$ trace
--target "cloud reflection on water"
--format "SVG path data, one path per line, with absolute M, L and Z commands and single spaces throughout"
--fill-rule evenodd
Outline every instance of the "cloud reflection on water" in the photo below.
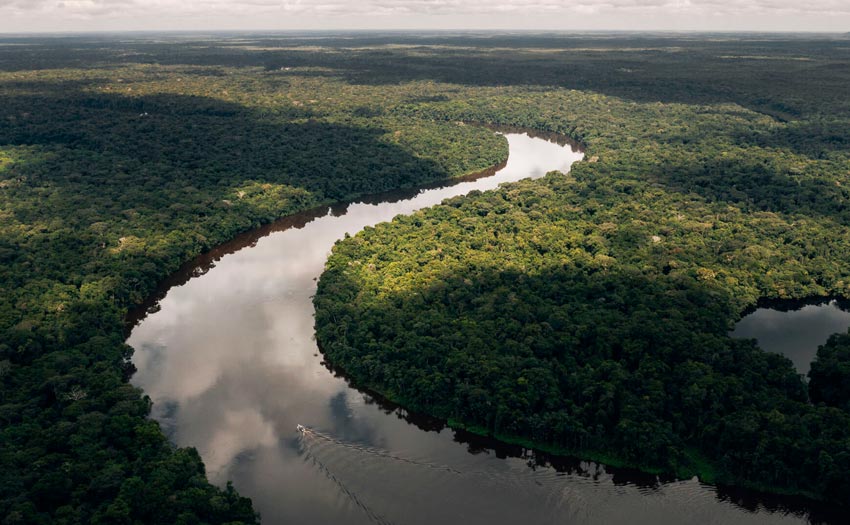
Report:
M 522 134 L 507 134 L 511 152 L 508 164 L 493 177 L 424 191 L 412 198 L 393 203 L 348 205 L 345 216 L 329 214 L 300 227 L 277 232 L 259 240 L 254 246 L 220 258 L 210 271 L 168 291 L 157 312 L 149 315 L 133 331 L 127 342 L 136 349 L 134 362 L 138 370 L 132 380 L 154 400 L 153 413 L 177 445 L 197 447 L 214 482 L 232 479 L 239 492 L 251 497 L 267 523 L 371 523 L 375 521 L 414 523 L 654 523 L 754 523 L 801 522 L 798 517 L 764 513 L 752 514 L 717 499 L 715 490 L 692 480 L 646 488 L 636 484 L 618 484 L 604 468 L 587 463 L 585 470 L 566 474 L 547 467 L 528 468 L 529 458 L 501 458 L 487 448 L 470 455 L 468 445 L 455 442 L 453 431 L 425 432 L 396 414 L 389 414 L 323 367 L 314 338 L 312 297 L 326 257 L 337 238 L 398 215 L 436 204 L 450 196 L 496 187 L 501 182 L 545 174 L 549 170 L 567 171 L 582 153 Z M 332 440 L 312 439 L 295 432 L 298 423 L 332 436 Z

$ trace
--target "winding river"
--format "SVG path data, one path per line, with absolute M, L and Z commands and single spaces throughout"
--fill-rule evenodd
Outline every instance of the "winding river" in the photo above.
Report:
M 298 214 L 240 237 L 195 260 L 165 282 L 132 331 L 127 343 L 135 348 L 134 363 L 138 370 L 132 380 L 153 399 L 153 415 L 174 443 L 198 448 L 212 481 L 222 485 L 229 479 L 242 494 L 251 497 L 265 524 L 346 523 L 415 524 L 552 523 L 660 524 L 669 523 L 802 523 L 827 519 L 802 502 L 772 499 L 705 485 L 695 480 L 672 480 L 570 459 L 556 458 L 448 429 L 441 422 L 415 416 L 353 388 L 323 365 L 314 339 L 312 295 L 333 241 L 398 215 L 434 205 L 449 197 L 497 187 L 500 183 L 541 176 L 551 170 L 567 171 L 583 154 L 571 146 L 512 132 L 506 134 L 511 151 L 507 164 L 493 174 L 440 187 L 383 195 L 360 202 Z

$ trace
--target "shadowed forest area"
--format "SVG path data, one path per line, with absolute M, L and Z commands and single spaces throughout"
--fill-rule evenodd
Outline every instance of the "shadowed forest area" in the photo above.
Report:
M 120 70 L 117 64 L 97 65 L 90 57 L 81 68 L 12 73 L 0 80 L 0 158 L 0 247 L 2 298 L 0 302 L 2 393 L 2 515 L 7 523 L 124 523 L 134 519 L 147 523 L 255 522 L 250 501 L 208 485 L 200 459 L 193 450 L 172 450 L 155 422 L 146 419 L 150 402 L 126 382 L 132 373 L 129 347 L 124 344 L 123 319 L 127 308 L 143 301 L 156 284 L 186 260 L 246 230 L 294 212 L 363 195 L 468 174 L 502 162 L 508 153 L 504 139 L 486 129 L 373 115 L 356 100 L 336 99 L 320 110 L 304 107 L 315 93 L 313 84 L 296 88 L 251 69 L 216 87 L 203 72 L 152 68 Z M 23 56 L 18 49 L 3 58 Z
M 844 476 L 850 457 L 847 440 L 850 424 L 842 396 L 840 338 L 825 346 L 808 384 L 785 357 L 763 353 L 752 341 L 731 340 L 726 333 L 743 312 L 764 300 L 847 295 L 848 191 L 846 96 L 837 89 L 834 73 L 845 67 L 802 52 L 761 42 L 740 61 L 785 60 L 794 65 L 719 68 L 717 58 L 685 65 L 679 49 L 652 68 L 676 68 L 677 82 L 660 81 L 652 103 L 637 85 L 624 96 L 613 97 L 580 91 L 535 90 L 520 96 L 503 87 L 497 103 L 468 100 L 428 101 L 406 109 L 417 114 L 451 119 L 496 121 L 561 132 L 584 141 L 589 159 L 566 176 L 554 172 L 540 182 L 522 182 L 392 221 L 337 244 L 316 297 L 318 337 L 328 360 L 348 373 L 354 381 L 411 408 L 447 419 L 455 425 L 513 442 L 602 461 L 706 480 L 847 503 L 850 493 Z M 696 88 L 710 73 L 716 77 L 710 88 Z M 623 84 L 598 90 L 623 95 Z M 700 58 L 713 43 L 690 56 Z
M 850 294 L 848 210 L 850 39 L 790 36 L 540 35 L 126 35 L 0 39 L 0 473 L 0 514 L 7 523 L 249 523 L 257 520 L 247 499 L 208 484 L 197 452 L 173 449 L 148 415 L 149 401 L 126 382 L 132 372 L 123 335 L 123 317 L 184 261 L 238 234 L 287 214 L 361 195 L 464 175 L 505 161 L 505 139 L 468 122 L 514 125 L 566 135 L 586 145 L 588 159 L 572 172 L 461 199 L 372 230 L 339 244 L 320 283 L 316 329 L 329 359 L 362 384 L 413 407 L 485 433 L 607 461 L 847 502 L 850 417 L 830 374 L 822 374 L 815 406 L 787 360 L 725 336 L 731 322 L 760 299 Z

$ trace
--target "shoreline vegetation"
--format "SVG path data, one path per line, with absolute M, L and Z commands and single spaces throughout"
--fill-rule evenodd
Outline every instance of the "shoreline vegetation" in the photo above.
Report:
M 505 166 L 508 163 L 506 159 L 484 169 L 479 169 L 452 177 L 425 182 L 416 186 L 401 187 L 397 189 L 348 197 L 340 201 L 333 201 L 283 215 L 270 221 L 240 232 L 225 241 L 195 255 L 166 277 L 157 282 L 156 288 L 141 301 L 128 307 L 124 317 L 125 337 L 152 311 L 156 311 L 157 306 L 171 288 L 184 284 L 193 278 L 204 274 L 215 266 L 216 262 L 225 256 L 255 245 L 257 241 L 273 233 L 293 228 L 299 228 L 311 220 L 325 215 L 329 212 L 334 214 L 351 204 L 391 201 L 409 198 L 424 189 L 438 188 L 490 176 Z M 499 131 L 498 125 L 487 129 Z
M 536 442 L 522 436 L 493 433 L 485 427 L 466 424 L 459 420 L 436 418 L 454 431 L 461 430 L 481 437 L 493 439 L 505 445 L 515 445 L 530 451 L 546 453 L 557 458 L 567 458 L 593 462 L 609 467 L 629 469 L 657 476 L 671 475 L 677 479 L 684 480 L 696 477 L 702 482 L 711 485 L 722 485 L 750 490 L 764 495 L 797 496 L 816 502 L 826 502 L 819 494 L 804 490 L 789 490 L 779 486 L 770 486 L 757 483 L 740 483 L 733 479 L 725 479 L 717 473 L 715 466 L 693 449 L 685 452 L 690 461 L 673 472 L 656 466 L 639 464 L 619 457 L 614 452 L 589 449 L 585 450 L 572 450 L 543 442 Z M 356 388 L 385 403 L 389 403 L 403 409 L 409 406 L 403 399 L 387 397 L 385 394 L 359 386 L 356 382 L 351 382 L 352 387 Z M 350 381 L 344 370 L 337 368 L 333 368 L 337 373 Z M 428 414 L 421 414 L 427 417 L 435 417 Z
M 150 400 L 126 382 L 133 372 L 123 334 L 126 309 L 141 302 L 187 260 L 238 234 L 299 210 L 361 194 L 413 185 L 496 164 L 506 146 L 489 132 L 457 122 L 489 121 L 569 135 L 587 146 L 587 159 L 559 183 L 556 177 L 511 186 L 511 202 L 484 202 L 495 194 L 450 200 L 445 243 L 461 228 L 456 248 L 482 254 L 482 221 L 520 211 L 502 239 L 523 242 L 489 259 L 506 263 L 489 277 L 461 265 L 447 270 L 466 272 L 466 280 L 442 273 L 442 297 L 471 283 L 478 292 L 498 291 L 491 304 L 471 303 L 462 293 L 448 302 L 469 309 L 509 305 L 513 316 L 546 295 L 543 283 L 578 283 L 562 266 L 539 263 L 559 253 L 602 276 L 583 303 L 596 308 L 600 294 L 609 300 L 593 323 L 624 322 L 623 312 L 653 326 L 629 290 L 648 286 L 653 298 L 669 297 L 665 320 L 680 321 L 676 308 L 698 303 L 705 311 L 694 334 L 724 334 L 728 320 L 761 297 L 848 296 L 850 272 L 839 255 L 850 252 L 847 166 L 849 61 L 839 40 L 730 39 L 720 42 L 655 35 L 608 38 L 562 36 L 432 37 L 430 41 L 403 36 L 325 39 L 317 49 L 314 38 L 230 42 L 227 37 L 197 42 L 93 37 L 11 38 L 17 45 L 0 49 L 0 299 L 0 517 L 8 523 L 252 523 L 258 521 L 246 497 L 210 486 L 197 451 L 171 447 L 157 424 L 147 418 Z M 746 383 L 780 392 L 789 403 L 722 421 L 740 439 L 717 443 L 743 453 L 729 461 L 746 464 L 747 443 L 759 443 L 760 451 L 807 464 L 838 494 L 846 494 L 850 455 L 830 442 L 817 444 L 825 453 L 814 459 L 765 436 L 765 429 L 789 429 L 807 392 L 782 359 L 754 353 L 751 341 L 724 348 L 712 337 L 691 339 L 676 329 L 665 338 L 683 337 L 698 348 L 717 350 L 719 361 L 740 369 L 744 356 L 768 376 L 747 375 Z M 604 365 L 585 403 L 623 421 L 617 367 Z M 693 416 L 749 399 L 736 380 L 689 393 Z M 832 439 L 849 416 L 839 407 L 817 407 L 817 439 Z M 588 346 L 587 333 L 572 333 L 571 349 L 616 350 L 619 359 L 645 351 L 638 345 Z M 366 247 L 360 234 L 337 246 L 331 264 Z M 635 447 L 644 436 L 670 436 L 670 428 L 635 426 Z M 629 332 L 591 335 L 638 342 L 639 325 L 624 323 Z M 565 240 L 563 227 L 546 228 L 548 216 L 582 225 Z M 522 335 L 544 341 L 564 326 L 527 323 L 543 331 Z M 434 212 L 421 212 L 378 229 L 407 228 Z M 527 392 L 537 377 L 518 376 L 507 391 Z M 696 353 L 681 365 L 710 377 Z M 781 462 L 757 465 L 772 475 L 786 475 Z M 333 339 L 321 317 L 327 304 L 318 308 L 320 339 Z M 350 284 L 351 300 L 373 283 L 366 281 Z M 535 354 L 554 356 L 557 348 L 526 345 Z M 429 283 L 393 282 L 393 293 Z M 657 383 L 650 382 L 647 403 L 660 400 Z M 669 449 L 648 444 L 646 452 L 664 458 Z M 465 391 L 466 400 L 484 403 L 479 391 Z M 404 307 L 407 296 L 384 296 Z M 746 262 L 738 272 L 726 257 Z M 328 272 L 319 283 L 327 294 Z M 646 414 L 664 410 L 647 404 Z M 514 407 L 500 421 L 514 418 Z
M 147 295 L 142 301 L 130 306 L 125 316 L 125 336 L 141 322 L 167 293 L 169 289 L 186 283 L 190 279 L 206 273 L 222 257 L 254 245 L 258 240 L 275 232 L 293 228 L 298 228 L 310 221 L 325 214 L 329 211 L 334 214 L 353 203 L 372 203 L 403 200 L 414 196 L 423 190 L 437 188 L 491 176 L 507 165 L 509 151 L 506 150 L 504 159 L 488 167 L 443 179 L 424 182 L 415 186 L 402 187 L 381 192 L 348 197 L 339 201 L 323 203 L 307 209 L 293 212 L 238 233 L 233 237 L 202 252 L 181 264 L 179 268 L 157 283 L 156 289 Z M 520 133 L 584 151 L 584 145 L 575 139 L 561 134 L 521 127 L 471 121 L 462 123 L 469 126 L 477 126 L 500 134 L 511 133 Z
M 801 487 L 767 483 L 754 479 L 743 478 L 729 470 L 725 470 L 716 460 L 712 461 L 696 448 L 689 447 L 677 454 L 681 463 L 643 462 L 619 454 L 615 448 L 603 449 L 564 446 L 548 441 L 531 438 L 527 433 L 499 432 L 492 424 L 484 425 L 447 414 L 444 407 L 428 409 L 428 400 L 423 406 L 422 395 L 417 400 L 406 398 L 397 391 L 385 390 L 386 375 L 396 374 L 396 382 L 403 384 L 413 378 L 398 377 L 399 369 L 391 366 L 399 362 L 415 371 L 412 375 L 420 381 L 429 374 L 416 369 L 421 366 L 409 351 L 410 340 L 399 341 L 404 338 L 415 339 L 421 337 L 439 348 L 437 352 L 430 351 L 424 361 L 439 359 L 434 355 L 447 348 L 441 346 L 440 337 L 451 339 L 445 332 L 435 336 L 406 328 L 410 323 L 423 322 L 409 317 L 407 323 L 395 321 L 391 327 L 384 326 L 376 333 L 374 320 L 379 319 L 386 324 L 388 316 L 399 315 L 404 320 L 408 301 L 415 303 L 418 312 L 441 308 L 463 315 L 463 309 L 450 304 L 444 288 L 451 289 L 461 283 L 456 280 L 447 284 L 438 283 L 447 277 L 436 273 L 444 270 L 422 269 L 414 270 L 405 264 L 405 258 L 419 258 L 422 267 L 420 250 L 410 250 L 411 246 L 428 246 L 429 253 L 433 253 L 435 243 L 425 235 L 417 235 L 421 224 L 438 220 L 461 224 L 464 214 L 440 213 L 432 209 L 419 211 L 414 218 L 398 217 L 390 224 L 379 225 L 374 229 L 338 243 L 326 267 L 315 300 L 317 311 L 317 337 L 325 357 L 336 369 L 345 370 L 354 385 L 360 385 L 403 407 L 445 420 L 450 427 L 497 439 L 503 442 L 553 454 L 571 456 L 612 466 L 632 468 L 651 474 L 671 474 L 683 479 L 696 476 L 703 482 L 735 486 L 778 495 L 800 496 L 814 500 L 846 505 L 850 494 L 839 488 L 837 493 L 826 494 Z M 801 294 L 776 294 L 729 296 L 722 298 L 731 304 L 720 324 L 728 327 L 748 311 L 759 305 L 784 302 L 801 303 L 831 297 L 843 301 L 847 300 L 840 280 L 838 288 L 809 287 Z M 442 299 L 434 303 L 403 293 L 397 298 L 390 298 L 394 290 L 409 288 L 396 276 L 392 280 L 382 281 L 382 264 L 392 266 L 396 275 L 399 265 L 408 268 L 407 272 L 428 273 L 425 283 L 410 274 L 406 276 L 416 280 L 415 289 L 424 290 L 423 295 L 433 287 L 441 288 Z M 480 212 L 480 203 L 491 203 L 517 191 L 519 183 L 462 201 L 457 198 L 443 206 L 458 208 L 467 212 L 466 217 L 489 216 Z M 806 404 L 805 384 L 793 385 L 792 377 L 796 376 L 792 368 L 781 381 L 784 394 L 803 402 L 803 406 L 812 406 Z M 599 149 L 591 140 L 586 148 L 586 157 L 592 153 L 595 160 L 612 152 Z M 497 238 L 504 231 L 497 222 L 490 222 L 481 229 L 476 225 L 475 230 L 488 232 L 488 236 L 494 231 Z M 790 361 L 783 357 L 773 358 L 765 355 L 776 369 L 788 368 Z M 355 365 L 357 369 L 349 372 L 347 367 L 354 355 L 369 361 L 369 366 Z M 361 274 L 353 278 L 349 275 L 367 264 L 373 275 L 366 278 Z M 479 262 L 458 273 L 466 276 L 482 271 Z M 837 452 L 843 459 L 850 459 L 850 452 L 839 444 L 829 452 Z M 430 373 L 451 375 L 448 366 L 435 366 Z M 342 308 L 333 296 L 337 294 L 347 297 L 347 304 L 355 307 Z M 491 317 L 498 322 L 511 322 L 512 312 L 503 312 L 501 317 Z M 714 270 L 708 279 L 698 269 L 694 275 L 699 281 L 715 280 Z M 382 245 L 397 252 L 406 253 L 406 257 L 389 257 Z M 850 423 L 850 413 L 832 413 L 838 420 Z M 351 336 L 347 328 L 361 322 L 365 327 Z M 561 128 L 556 124 L 539 131 L 559 134 Z M 839 423 L 834 430 L 850 435 L 850 427 Z M 498 348 L 496 352 L 506 352 L 498 336 L 491 344 Z M 387 302 L 387 306 L 375 308 L 375 297 Z M 436 245 L 441 252 L 448 245 L 438 239 Z M 755 352 L 765 354 L 752 341 L 748 341 Z M 375 371 L 383 360 L 388 368 L 383 371 Z M 584 136 L 566 136 L 571 140 L 584 141 Z M 850 406 L 842 397 L 841 403 L 835 402 L 833 406 Z M 510 121 L 501 121 L 493 125 L 516 125 Z M 843 377 L 836 374 L 829 379 L 840 382 Z M 421 342 L 414 340 L 412 344 L 422 351 Z M 546 176 L 553 187 L 551 176 L 563 176 L 557 173 Z M 716 301 L 721 295 L 716 289 L 713 293 Z M 353 350 L 358 345 L 369 350 L 362 351 Z M 573 169 L 580 172 L 583 167 L 576 164 Z M 485 284 L 483 293 L 492 293 Z M 452 256 L 441 253 L 440 260 Z M 520 377 L 517 381 L 526 384 L 525 377 Z M 652 236 L 652 242 L 658 242 L 659 236 Z M 454 349 L 459 342 L 455 339 L 451 344 Z M 443 393 L 454 390 L 443 386 Z M 505 268 L 501 267 L 496 272 L 504 274 Z M 611 265 L 602 265 L 603 271 L 609 269 Z M 349 267 L 343 270 L 339 266 L 344 263 Z M 469 286 L 469 276 L 462 281 Z M 442 318 L 443 322 L 451 323 L 448 318 Z M 464 329 L 469 329 L 469 324 L 463 323 Z M 834 390 L 841 387 L 830 385 Z M 464 229 L 470 230 L 468 222 Z M 818 351 L 819 358 L 824 348 Z M 569 181 L 576 181 L 568 175 Z M 364 368 L 371 371 L 364 374 Z M 447 232 L 443 228 L 441 236 Z M 341 331 L 339 324 L 345 325 Z
M 591 450 L 572 450 L 550 444 L 532 441 L 519 435 L 494 434 L 485 427 L 466 424 L 460 421 L 410 409 L 411 404 L 406 402 L 401 397 L 388 395 L 356 382 L 346 371 L 336 364 L 326 361 L 325 366 L 334 374 L 345 379 L 351 387 L 365 394 L 389 412 L 400 414 L 406 420 L 424 429 L 439 431 L 443 428 L 486 439 L 484 447 L 503 446 L 518 446 L 525 452 L 545 455 L 543 461 L 572 460 L 592 462 L 607 467 L 652 475 L 659 478 L 686 480 L 696 477 L 700 482 L 720 488 L 746 491 L 739 495 L 761 504 L 764 497 L 794 497 L 794 501 L 771 500 L 770 506 L 785 506 L 791 512 L 811 512 L 810 504 L 830 503 L 819 495 L 805 490 L 787 490 L 783 488 L 756 483 L 742 483 L 722 478 L 711 463 L 696 450 L 684 451 L 690 462 L 675 471 L 648 465 L 643 465 L 623 459 L 610 452 Z M 843 510 L 844 506 L 839 505 L 817 510 L 816 516 L 826 516 L 824 523 L 832 523 L 831 519 Z M 827 345 L 837 346 L 841 341 L 849 348 L 850 335 L 836 334 Z M 819 297 L 810 297 L 799 300 L 809 304 L 823 298 Z M 470 436 L 455 438 L 467 443 Z M 850 353 L 844 357 L 844 362 L 850 362 Z M 784 305 L 779 301 L 771 301 L 773 305 Z M 481 443 L 476 442 L 475 446 L 480 447 Z M 502 455 L 506 450 L 499 450 Z M 821 519 L 814 519 L 819 524 Z
M 476 174 L 506 161 L 507 140 L 485 129 L 387 116 L 362 104 L 387 98 L 377 89 L 363 95 L 339 94 L 340 82 L 312 81 L 309 74 L 281 84 L 277 75 L 255 68 L 233 69 L 221 76 L 217 67 L 134 65 L 109 66 L 119 43 L 77 62 L 87 52 L 39 42 L 26 47 L 47 60 L 61 54 L 70 67 L 57 69 L 37 67 L 18 51 L 0 51 L 0 92 L 4 100 L 0 123 L 0 249 L 2 289 L 0 300 L 0 472 L 0 517 L 7 523 L 225 523 L 256 523 L 251 503 L 229 486 L 219 490 L 207 482 L 203 463 L 194 449 L 175 449 L 149 415 L 150 400 L 127 382 L 132 373 L 131 348 L 124 343 L 128 308 L 139 305 L 188 260 L 244 232 L 326 203 Z M 321 97 L 323 108 L 301 109 L 314 97 Z
M 376 227 L 337 244 L 315 295 L 317 336 L 327 360 L 359 384 L 413 410 L 446 420 L 477 433 L 543 450 L 562 451 L 649 471 L 700 476 L 708 481 L 846 504 L 850 489 L 842 474 L 850 465 L 850 414 L 822 404 L 809 405 L 807 388 L 786 358 L 762 352 L 752 341 L 732 340 L 726 334 L 732 323 L 761 300 L 848 296 L 848 266 L 838 255 L 847 244 L 846 194 L 826 196 L 845 184 L 846 155 L 800 157 L 799 140 L 817 141 L 811 134 L 766 147 L 725 131 L 731 120 L 744 119 L 755 129 L 798 128 L 802 117 L 783 124 L 759 111 L 683 104 L 653 107 L 604 98 L 608 122 L 591 115 L 565 121 L 545 109 L 467 100 L 417 108 L 418 115 L 526 126 L 566 134 L 586 144 L 589 161 L 575 166 L 568 176 L 555 175 L 447 203 Z M 548 107 L 577 112 L 582 94 L 571 92 L 572 104 L 551 96 Z M 821 195 L 809 194 L 802 173 L 817 166 Z

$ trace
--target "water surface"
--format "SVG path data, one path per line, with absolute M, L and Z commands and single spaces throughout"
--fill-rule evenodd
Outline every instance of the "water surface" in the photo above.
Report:
M 551 170 L 567 171 L 583 155 L 575 148 L 518 133 L 507 133 L 511 158 L 495 175 L 445 187 L 370 198 L 363 202 L 303 213 L 241 237 L 199 258 L 167 281 L 148 315 L 134 328 L 128 341 L 135 349 L 136 383 L 153 399 L 153 415 L 176 444 L 198 448 L 212 481 L 221 484 L 230 479 L 241 493 L 252 498 L 265 524 L 302 523 L 492 524 L 496 523 L 627 524 L 702 523 L 806 523 L 809 508 L 787 499 L 778 500 L 715 488 L 693 480 L 662 480 L 657 477 L 564 458 L 556 458 L 447 429 L 441 422 L 415 416 L 353 388 L 323 365 L 314 338 L 312 297 L 326 258 L 335 240 L 400 214 L 437 204 L 446 197 L 493 188 L 502 182 L 541 176 Z M 306 425 L 310 431 L 298 433 L 296 424 Z
M 799 374 L 807 374 L 816 355 L 818 347 L 826 342 L 831 334 L 844 333 L 850 328 L 850 313 L 835 300 L 813 304 L 801 304 L 790 301 L 784 309 L 781 304 L 774 307 L 759 308 L 742 318 L 736 325 L 730 336 L 738 338 L 756 339 L 760 347 L 767 351 L 781 354 L 791 359 Z

